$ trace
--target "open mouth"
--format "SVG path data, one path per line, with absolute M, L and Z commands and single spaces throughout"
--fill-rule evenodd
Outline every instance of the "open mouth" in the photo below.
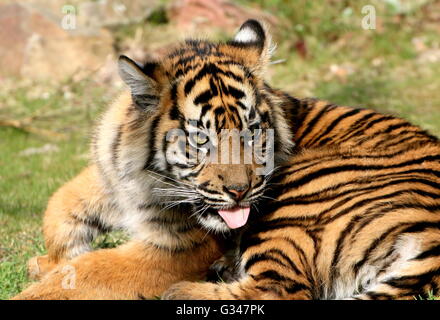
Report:
M 234 229 L 239 228 L 243 226 L 247 223 L 248 217 L 249 217 L 250 207 L 241 207 L 237 206 L 229 209 L 224 209 L 218 210 L 219 215 L 220 215 L 228 226 L 229 228 Z

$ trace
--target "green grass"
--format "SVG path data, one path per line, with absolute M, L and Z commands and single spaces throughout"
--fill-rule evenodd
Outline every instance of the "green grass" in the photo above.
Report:
M 333 1 L 279 0 L 259 1 L 241 0 L 244 5 L 263 8 L 279 18 L 279 27 L 271 29 L 278 47 L 274 60 L 285 59 L 283 63 L 271 66 L 267 76 L 270 83 L 300 97 L 312 96 L 326 99 L 339 104 L 368 107 L 402 116 L 440 136 L 440 62 L 427 62 L 422 59 L 426 50 L 440 48 L 440 43 L 435 24 L 430 18 L 430 14 L 440 7 L 438 2 L 414 0 L 410 3 L 421 4 L 407 10 L 396 1 L 360 0 Z M 81 170 L 87 164 L 89 137 L 93 123 L 100 111 L 115 94 L 108 94 L 108 89 L 89 81 L 75 83 L 67 81 L 61 84 L 45 84 L 11 80 L 9 86 L 0 87 L 0 120 L 4 118 L 21 119 L 31 116 L 37 116 L 31 124 L 36 127 L 50 129 L 67 137 L 63 140 L 53 140 L 11 128 L 0 128 L 0 299 L 6 299 L 17 293 L 28 284 L 25 271 L 26 262 L 31 257 L 45 252 L 41 231 L 41 219 L 49 196 L 61 185 Z M 143 42 L 151 48 L 156 48 L 177 37 L 171 35 L 178 33 L 168 26 L 162 12 L 159 8 L 146 25 L 137 24 L 113 30 L 119 44 L 135 38 L 137 27 L 145 30 Z M 371 3 L 377 6 L 378 30 L 364 30 L 360 27 L 362 5 Z M 99 238 L 95 247 L 111 247 L 121 242 L 124 237 L 118 233 Z M 24 149 L 43 147 L 47 144 L 56 151 L 30 155 L 21 155 Z M 305 45 L 307 53 L 304 57 L 296 48 L 300 44 Z M 414 44 L 415 39 L 423 42 L 424 49 L 417 48 Z
M 100 91 L 89 90 L 86 83 L 68 86 L 76 98 L 66 99 L 60 90 L 42 87 L 41 94 L 32 92 L 34 86 L 16 84 L 16 87 L 0 95 L 0 118 L 22 119 L 27 116 L 38 114 L 48 115 L 48 117 L 38 118 L 33 121 L 33 126 L 52 130 L 66 135 L 66 139 L 59 141 L 53 141 L 12 128 L 0 128 L 0 294 L 0 299 L 5 299 L 21 290 L 26 283 L 25 266 L 28 259 L 33 256 L 44 252 L 41 230 L 41 220 L 48 198 L 58 187 L 76 174 L 87 162 L 90 127 L 99 110 L 105 102 L 99 95 Z M 49 145 L 56 151 L 30 155 L 21 154 L 30 148 L 40 148 L 45 145 Z
M 413 298 L 416 300 L 424 300 L 433 301 L 440 300 L 440 297 L 437 297 L 433 295 L 432 291 L 429 291 L 427 296 L 425 297 L 420 296 L 420 295 L 416 297 Z

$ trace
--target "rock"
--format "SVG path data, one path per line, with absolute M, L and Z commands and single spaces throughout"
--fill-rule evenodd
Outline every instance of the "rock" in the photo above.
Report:
M 270 25 L 276 25 L 277 21 L 275 17 L 267 13 L 255 9 L 245 8 L 226 0 L 175 0 L 169 7 L 167 12 L 169 20 L 176 25 L 178 29 L 189 33 L 200 30 L 200 28 L 205 28 L 209 29 L 216 28 L 220 29 L 226 32 L 232 32 L 238 28 L 244 21 L 251 18 L 265 21 Z
M 139 22 L 148 17 L 159 4 L 159 0 L 101 0 L 97 1 L 87 1 L 78 5 L 78 9 L 79 13 L 78 18 L 78 24 L 82 27 L 90 27 L 94 28 L 99 27 L 105 27 Z
M 0 79 L 7 77 L 20 77 L 38 80 L 61 80 L 74 76 L 78 78 L 84 77 L 99 69 L 109 54 L 113 54 L 113 38 L 109 31 L 102 29 L 98 29 L 92 34 L 81 32 L 81 29 L 75 30 L 64 30 L 61 26 L 61 20 L 56 16 L 28 4 L 18 3 L 0 4 L 0 48 L 7 48 L 7 50 L 0 50 Z

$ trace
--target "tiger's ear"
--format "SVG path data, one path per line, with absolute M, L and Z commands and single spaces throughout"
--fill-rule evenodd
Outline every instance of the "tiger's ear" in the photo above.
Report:
M 229 41 L 229 44 L 240 49 L 240 54 L 244 56 L 245 62 L 253 69 L 262 72 L 267 65 L 269 64 L 274 48 L 271 41 L 271 37 L 264 24 L 252 19 L 245 21 L 242 25 L 234 37 L 233 40 Z
M 154 70 L 157 66 L 155 63 L 149 63 L 143 68 L 133 60 L 123 55 L 121 55 L 118 60 L 118 66 L 119 74 L 122 79 L 129 87 L 131 91 L 133 101 L 138 108 L 149 111 L 158 105 L 159 99 L 158 82 L 153 78 Z

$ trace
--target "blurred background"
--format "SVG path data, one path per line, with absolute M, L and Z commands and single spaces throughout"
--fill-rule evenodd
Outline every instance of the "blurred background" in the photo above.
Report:
M 29 257 L 45 253 L 41 231 L 41 218 L 49 196 L 62 184 L 79 172 L 87 163 L 91 129 L 100 112 L 123 89 L 115 64 L 118 55 L 123 53 L 139 61 L 160 57 L 168 46 L 189 36 L 225 40 L 249 17 L 267 21 L 278 47 L 266 79 L 274 86 L 281 88 L 298 97 L 318 97 L 339 104 L 367 107 L 401 116 L 440 136 L 440 1 L 428 0 L 256 0 L 94 0 L 1 0 L 0 5 L 0 299 L 10 298 L 28 283 L 25 265 Z M 124 241 L 124 235 L 116 233 L 99 238 L 94 244 L 98 247 L 110 247 Z

